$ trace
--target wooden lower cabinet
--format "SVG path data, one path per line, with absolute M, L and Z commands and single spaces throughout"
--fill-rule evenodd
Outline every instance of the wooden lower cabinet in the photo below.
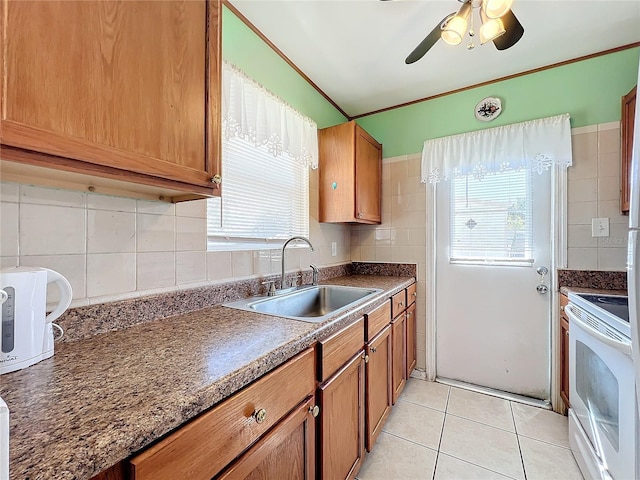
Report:
M 406 315 L 406 366 L 405 377 L 407 380 L 410 376 L 417 363 L 417 355 L 416 332 L 417 328 L 416 315 L 416 306 L 414 302 L 407 310 Z
M 296 480 L 310 480 L 315 478 L 315 419 L 312 413 L 315 402 L 314 397 L 309 397 L 277 426 L 234 463 L 225 472 L 213 478 L 221 480 L 233 480 L 240 479 L 263 480 L 281 479 Z
M 395 406 L 395 404 L 406 383 L 406 316 L 403 312 L 391 322 L 392 352 L 392 401 Z
M 366 348 L 368 359 L 366 366 L 366 445 L 367 451 L 371 450 L 391 410 L 392 401 L 391 388 L 392 362 L 391 326 L 387 325 L 376 337 L 369 342 Z
M 191 480 L 209 480 L 223 470 L 251 445 L 273 432 L 296 406 L 313 394 L 315 387 L 315 353 L 313 349 L 308 349 L 221 403 L 172 433 L 159 442 L 130 459 L 131 480 L 174 480 L 178 478 L 187 478 Z
M 365 371 L 364 352 L 360 350 L 343 368 L 318 387 L 318 399 L 321 413 L 319 443 L 321 453 L 318 478 L 325 480 L 342 480 L 355 478 L 363 460 L 364 454 L 364 448 L 365 404 L 364 400 L 365 388 Z

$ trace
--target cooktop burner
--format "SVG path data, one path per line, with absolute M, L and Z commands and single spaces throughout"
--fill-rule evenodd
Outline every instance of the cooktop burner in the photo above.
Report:
M 630 337 L 630 323 L 629 316 L 628 297 L 619 295 L 599 295 L 579 293 L 581 294 L 569 292 L 569 300 L 598 318 L 604 321 L 611 326 L 626 335 Z
M 581 297 L 623 320 L 624 321 L 629 322 L 629 316 L 628 297 L 622 296 L 614 296 L 592 295 L 580 294 Z

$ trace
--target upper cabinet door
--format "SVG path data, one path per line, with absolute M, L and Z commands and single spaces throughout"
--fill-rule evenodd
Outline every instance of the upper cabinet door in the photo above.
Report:
M 362 223 L 373 224 L 381 222 L 381 186 L 382 146 L 353 120 L 339 125 L 319 130 L 319 221 L 335 223 Z
M 622 98 L 621 127 L 621 212 L 628 214 L 630 206 L 631 168 L 631 163 L 633 142 L 637 87 L 634 87 L 629 93 Z
M 381 183 L 382 175 L 381 171 L 382 163 L 382 150 L 381 145 L 359 126 L 356 123 L 355 147 L 356 151 L 355 164 L 356 189 L 355 193 L 356 205 L 356 210 L 355 214 L 357 219 L 378 223 L 381 221 Z
M 42 166 L 43 157 L 55 168 L 83 170 L 83 163 L 92 174 L 122 172 L 122 179 L 133 181 L 147 176 L 192 186 L 192 192 L 212 193 L 211 177 L 219 171 L 220 7 L 219 1 L 33 1 L 3 0 L 3 54 L 1 138 L 8 159 L 16 149 L 48 155 L 34 155 L 32 163 Z M 28 154 L 18 157 L 29 164 Z

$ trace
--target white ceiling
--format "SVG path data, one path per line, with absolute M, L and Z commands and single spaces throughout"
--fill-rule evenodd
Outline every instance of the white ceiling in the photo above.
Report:
M 350 116 L 354 116 L 513 74 L 640 41 L 640 0 L 514 0 L 513 11 L 525 29 L 524 37 L 510 49 L 500 52 L 490 43 L 467 50 L 468 37 L 459 46 L 450 46 L 440 41 L 419 61 L 411 65 L 403 63 L 406 57 L 443 17 L 459 9 L 460 3 L 455 0 L 231 0 L 232 4 Z

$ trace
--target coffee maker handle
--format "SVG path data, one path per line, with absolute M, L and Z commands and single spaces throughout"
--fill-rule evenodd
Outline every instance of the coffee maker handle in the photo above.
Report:
M 58 285 L 60 292 L 60 299 L 53 311 L 46 316 L 45 321 L 50 323 L 60 317 L 69 306 L 72 300 L 72 289 L 70 284 L 67 279 L 57 272 L 49 269 L 45 269 L 47 272 L 47 283 L 54 283 Z

